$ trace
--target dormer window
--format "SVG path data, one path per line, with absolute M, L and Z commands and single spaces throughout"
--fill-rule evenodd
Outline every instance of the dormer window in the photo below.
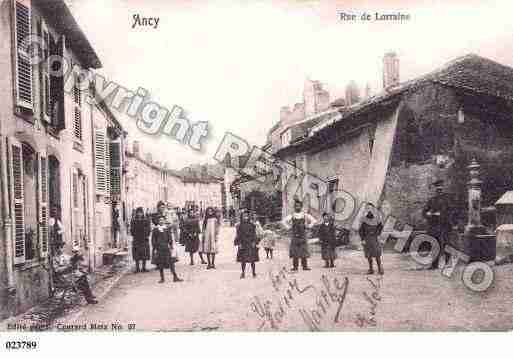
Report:
M 290 128 L 281 134 L 281 141 L 282 147 L 286 147 L 290 145 L 291 141 L 291 130 Z

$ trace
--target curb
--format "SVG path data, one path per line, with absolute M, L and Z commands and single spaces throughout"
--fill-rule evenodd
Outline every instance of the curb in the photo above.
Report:
M 128 264 L 119 274 L 107 287 L 101 294 L 97 296 L 98 301 L 99 301 L 106 297 L 111 291 L 114 286 L 130 271 L 130 267 Z M 89 308 L 89 305 L 84 305 L 78 312 L 74 313 L 68 317 L 61 317 L 67 322 L 71 322 L 75 321 L 83 315 L 85 311 Z M 49 330 L 52 332 L 53 328 Z

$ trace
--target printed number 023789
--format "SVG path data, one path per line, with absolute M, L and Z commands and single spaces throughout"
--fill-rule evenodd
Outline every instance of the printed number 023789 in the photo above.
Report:
M 5 344 L 5 348 L 9 350 L 29 350 L 36 349 L 37 347 L 37 342 L 35 341 L 6 341 Z

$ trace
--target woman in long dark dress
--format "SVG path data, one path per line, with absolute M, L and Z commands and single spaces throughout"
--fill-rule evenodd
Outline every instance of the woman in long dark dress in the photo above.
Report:
M 333 218 L 330 217 L 328 213 L 323 213 L 323 222 L 320 224 L 318 234 L 321 245 L 321 254 L 322 258 L 325 262 L 325 268 L 335 268 L 334 261 L 336 258 L 336 244 L 335 227 L 333 222 Z
M 372 210 L 369 210 L 366 216 L 367 220 L 362 222 L 359 232 L 363 245 L 364 249 L 364 254 L 368 261 L 369 267 L 367 274 L 374 274 L 373 265 L 373 258 L 375 258 L 378 268 L 379 274 L 383 275 L 384 271 L 382 267 L 381 254 L 382 256 L 382 249 L 378 239 L 383 229 L 383 226 L 381 222 L 376 220 Z
M 163 283 L 165 281 L 164 274 L 164 269 L 169 267 L 173 276 L 173 282 L 179 282 L 184 281 L 176 275 L 175 265 L 176 259 L 171 258 L 171 253 L 173 242 L 170 228 L 166 224 L 166 217 L 162 215 L 158 217 L 158 225 L 153 229 L 152 236 L 152 240 L 153 254 L 155 261 L 160 273 L 160 279 L 159 283 Z
M 133 238 L 132 245 L 132 255 L 136 265 L 136 273 L 140 272 L 140 262 L 142 262 L 142 272 L 146 272 L 146 261 L 150 259 L 150 253 L 149 238 L 151 231 L 151 224 L 149 219 L 144 216 L 144 211 L 142 207 L 138 207 L 135 212 L 135 215 L 130 224 L 130 232 Z
M 251 222 L 249 212 L 245 212 L 241 214 L 240 222 L 237 226 L 236 231 L 236 237 L 234 243 L 234 245 L 238 246 L 237 255 L 237 262 L 240 262 L 242 271 L 240 277 L 241 279 L 245 277 L 245 273 L 246 263 L 250 263 L 251 265 L 253 277 L 256 277 L 256 267 L 255 262 L 259 261 L 258 249 L 257 246 L 258 242 L 255 224 Z
M 190 254 L 190 265 L 194 265 L 194 253 L 198 252 L 200 241 L 199 237 L 201 232 L 200 228 L 199 221 L 194 215 L 194 210 L 190 208 L 187 214 L 188 216 L 183 222 L 183 235 L 185 246 L 185 251 Z

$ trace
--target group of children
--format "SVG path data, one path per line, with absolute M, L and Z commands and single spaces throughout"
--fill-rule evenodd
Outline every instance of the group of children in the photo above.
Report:
M 318 235 L 321 246 L 321 256 L 325 263 L 325 268 L 335 268 L 336 250 L 337 245 L 336 230 L 333 217 L 326 213 L 323 214 L 320 223 L 303 210 L 303 205 L 301 201 L 296 201 L 294 205 L 294 213 L 284 218 L 281 224 L 292 233 L 289 248 L 289 256 L 292 260 L 292 266 L 291 271 L 297 271 L 300 261 L 303 270 L 309 271 L 308 260 L 310 253 L 306 234 L 314 225 L 319 224 Z M 241 263 L 241 278 L 245 278 L 246 263 L 251 263 L 253 277 L 256 277 L 255 263 L 259 261 L 258 248 L 260 240 L 267 253 L 267 258 L 272 258 L 275 244 L 275 237 L 271 230 L 263 231 L 258 221 L 247 212 L 242 212 L 240 222 L 237 227 L 234 245 L 238 246 L 237 251 L 237 261 Z M 359 231 L 363 246 L 365 256 L 368 260 L 369 268 L 367 274 L 374 274 L 373 259 L 377 264 L 379 274 L 384 275 L 381 259 L 381 247 L 378 238 L 383 228 L 382 224 L 374 218 L 373 212 L 371 208 L 362 221 Z

